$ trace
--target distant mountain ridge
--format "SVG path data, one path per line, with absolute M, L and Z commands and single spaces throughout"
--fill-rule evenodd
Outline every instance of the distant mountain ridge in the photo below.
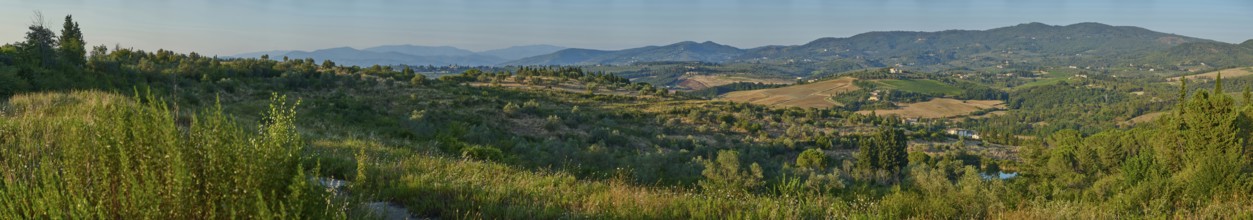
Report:
M 417 56 L 464 56 L 475 55 L 475 52 L 454 47 L 448 46 L 429 46 L 407 45 L 385 45 L 362 49 L 366 51 L 383 52 L 393 52 Z
M 506 48 L 482 51 L 478 54 L 494 56 L 508 60 L 515 60 L 528 57 L 551 53 L 562 50 L 567 48 L 550 45 L 527 45 L 525 46 L 514 46 Z
M 521 46 L 477 52 L 446 46 L 387 45 L 358 50 L 350 48 L 334 48 L 309 52 L 297 51 L 276 51 L 271 57 L 285 55 L 294 58 L 330 59 L 345 65 L 401 64 L 420 65 L 624 65 L 646 62 L 673 61 L 694 61 L 716 63 L 754 63 L 798 66 L 799 72 L 819 74 L 878 67 L 900 66 L 923 71 L 958 69 L 998 68 L 1006 66 L 1046 66 L 1067 65 L 1091 67 L 1136 64 L 1181 65 L 1253 65 L 1253 40 L 1234 44 L 1154 31 L 1139 27 L 1110 25 L 1088 22 L 1062 26 L 1039 23 L 1029 23 L 985 30 L 951 30 L 932 32 L 902 31 L 887 31 L 869 32 L 841 38 L 820 38 L 802 45 L 770 46 L 742 49 L 709 41 L 701 42 L 686 41 L 662 46 L 649 46 L 618 50 L 601 50 L 540 45 Z M 262 53 L 248 53 L 236 57 L 256 57 Z
M 662 46 L 653 46 L 613 51 L 581 49 L 568 49 L 549 54 L 525 58 L 504 63 L 506 65 L 584 65 L 607 64 L 619 65 L 640 62 L 677 61 L 726 62 L 742 55 L 745 51 L 737 48 L 708 41 L 701 43 L 688 41 Z
M 1096 67 L 1137 63 L 1149 63 L 1167 65 L 1208 62 L 1212 65 L 1247 65 L 1253 61 L 1248 59 L 1253 53 L 1240 48 L 1253 48 L 1253 39 L 1238 45 L 1179 35 L 1157 32 L 1139 27 L 1110 25 L 1089 22 L 1061 26 L 1038 23 L 1030 23 L 986 30 L 951 30 L 934 32 L 896 31 L 869 32 L 843 38 L 821 38 L 802 45 L 782 46 L 768 46 L 746 49 L 741 49 L 709 42 L 702 43 L 684 42 L 660 47 L 654 46 L 612 51 L 573 49 L 506 62 L 509 65 L 569 65 L 624 64 L 655 61 L 697 61 L 723 63 L 739 62 L 805 66 L 805 72 L 839 72 L 865 68 L 904 66 L 923 71 L 978 68 L 997 68 L 1014 65 L 1042 66 L 1053 65 L 1068 65 Z M 1203 51 L 1199 47 L 1210 48 Z
M 284 57 L 295 59 L 312 58 L 319 61 L 328 59 L 342 65 L 368 66 L 377 64 L 382 65 L 465 65 L 469 66 L 494 65 L 513 59 L 550 53 L 567 48 L 550 45 L 534 45 L 520 46 L 476 52 L 449 46 L 390 45 L 384 45 L 362 49 L 347 47 L 328 48 L 309 51 L 302 51 L 282 50 L 246 53 L 234 55 L 229 57 L 252 58 L 268 55 L 273 59 Z

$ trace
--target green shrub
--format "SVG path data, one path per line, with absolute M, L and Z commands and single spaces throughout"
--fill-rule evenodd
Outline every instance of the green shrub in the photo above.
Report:
M 796 160 L 796 164 L 798 167 L 821 170 L 825 169 L 827 167 L 828 161 L 825 153 L 818 149 L 809 149 L 804 151 L 798 156 Z

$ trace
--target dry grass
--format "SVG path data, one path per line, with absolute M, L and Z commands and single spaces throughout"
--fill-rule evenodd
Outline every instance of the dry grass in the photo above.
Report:
M 740 82 L 744 82 L 770 84 L 790 84 L 794 82 L 783 79 L 767 79 L 738 76 L 716 75 L 695 75 L 691 76 L 684 76 L 679 84 L 681 86 L 693 90 L 697 90 L 724 85 Z
M 721 99 L 737 102 L 745 102 L 776 107 L 806 107 L 823 108 L 843 105 L 828 98 L 839 93 L 861 89 L 852 83 L 857 79 L 845 77 L 837 79 L 799 85 L 778 88 L 733 92 L 723 95 Z
M 893 114 L 909 118 L 946 118 L 966 115 L 979 110 L 993 108 L 1004 108 L 1003 102 L 999 100 L 961 100 L 945 98 L 937 98 L 926 102 L 902 104 L 899 103 L 900 109 L 888 110 L 879 110 L 873 111 L 879 115 L 886 115 Z M 867 110 L 865 111 L 859 111 L 860 114 L 868 114 L 872 112 Z

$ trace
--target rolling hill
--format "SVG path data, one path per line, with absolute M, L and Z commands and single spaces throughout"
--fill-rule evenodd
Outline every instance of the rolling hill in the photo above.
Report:
M 1056 26 L 1039 23 L 1029 23 L 1014 26 L 985 30 L 954 30 L 935 32 L 915 32 L 905 31 L 871 32 L 844 38 L 822 38 L 803 45 L 776 47 L 766 47 L 749 50 L 741 61 L 752 60 L 768 62 L 772 61 L 810 59 L 818 62 L 843 59 L 862 60 L 872 64 L 909 66 L 924 70 L 933 70 L 962 67 L 985 67 L 1017 63 L 1029 63 L 1049 65 L 1109 65 L 1103 62 L 1115 60 L 1135 60 L 1149 53 L 1167 50 L 1178 45 L 1197 42 L 1214 43 L 1214 41 L 1152 31 L 1144 28 L 1123 26 L 1113 26 L 1097 23 L 1081 23 L 1063 26 Z

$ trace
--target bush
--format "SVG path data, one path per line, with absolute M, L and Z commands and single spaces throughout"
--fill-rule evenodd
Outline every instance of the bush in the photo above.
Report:
M 483 146 L 479 145 L 473 145 L 463 148 L 462 149 L 462 157 L 465 158 L 481 160 L 500 161 L 504 156 L 501 150 L 494 147 Z
M 824 152 L 820 150 L 816 149 L 808 149 L 803 152 L 798 156 L 796 160 L 796 164 L 798 167 L 821 170 L 825 169 L 827 166 L 827 159 Z

